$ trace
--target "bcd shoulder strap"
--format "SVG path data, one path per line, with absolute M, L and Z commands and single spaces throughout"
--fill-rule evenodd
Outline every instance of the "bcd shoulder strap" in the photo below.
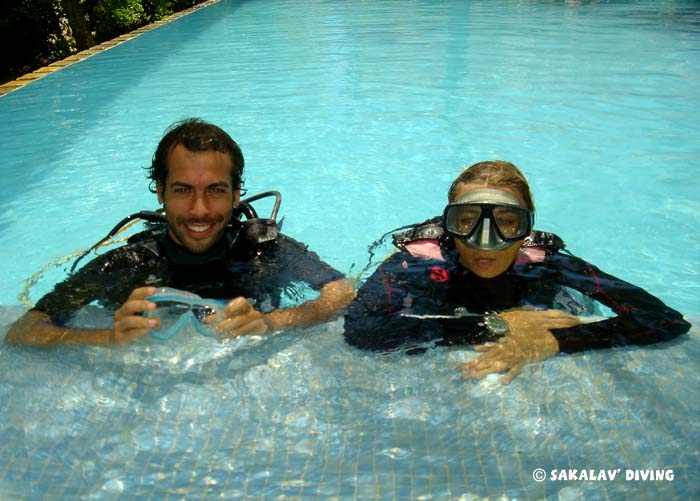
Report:
M 530 236 L 526 237 L 523 247 L 543 247 L 548 253 L 552 254 L 562 250 L 566 247 L 564 242 L 557 234 L 535 230 Z
M 392 234 L 392 242 L 397 248 L 402 249 L 407 245 L 418 240 L 436 240 L 441 243 L 445 235 L 442 225 L 442 218 L 438 216 L 417 224 L 411 226 L 408 230 L 397 232 Z
M 160 256 L 160 252 L 158 244 L 158 241 L 165 232 L 165 228 L 158 230 L 151 228 L 135 234 L 129 237 L 127 241 L 127 245 L 137 245 L 148 250 L 158 257 Z

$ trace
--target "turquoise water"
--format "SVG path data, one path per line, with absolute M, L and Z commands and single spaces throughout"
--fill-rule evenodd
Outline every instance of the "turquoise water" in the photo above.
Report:
M 462 167 L 486 158 L 507 158 L 523 168 L 534 186 L 538 228 L 560 233 L 572 251 L 613 274 L 646 288 L 693 321 L 692 335 L 657 349 L 628 349 L 561 357 L 531 368 L 505 389 L 492 379 L 476 384 L 460 382 L 454 367 L 474 354 L 468 349 L 438 349 L 421 358 L 361 354 L 342 345 L 340 322 L 284 336 L 212 345 L 196 336 L 114 350 L 70 347 L 48 353 L 0 347 L 0 494 L 5 497 L 191 497 L 218 496 L 386 499 L 484 497 L 575 499 L 579 495 L 607 498 L 697 496 L 699 383 L 700 255 L 700 186 L 700 8 L 696 2 L 667 1 L 583 2 L 449 1 L 312 2 L 222 1 L 42 79 L 0 99 L 0 141 L 5 189 L 0 192 L 0 270 L 4 279 L 0 299 L 1 331 L 24 310 L 17 299 L 25 279 L 49 260 L 92 245 L 126 214 L 157 205 L 142 173 L 164 129 L 173 121 L 196 115 L 224 126 L 240 143 L 246 156 L 249 193 L 272 189 L 283 192 L 284 232 L 307 243 L 336 268 L 353 274 L 366 263 L 366 246 L 386 230 L 437 215 L 444 205 L 446 188 Z M 674 481 L 533 482 L 531 472 L 535 468 L 674 468 Z M 62 267 L 51 269 L 31 293 L 34 301 L 66 274 Z

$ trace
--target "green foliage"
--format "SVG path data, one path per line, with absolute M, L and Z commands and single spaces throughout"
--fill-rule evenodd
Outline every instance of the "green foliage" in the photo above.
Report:
M 175 12 L 172 7 L 172 0 L 142 0 L 141 3 L 145 14 L 149 22 L 153 22 L 159 19 L 167 17 Z
M 96 44 L 108 40 L 138 28 L 148 23 L 145 13 L 140 0 L 82 0 L 81 5 L 87 17 Z
M 5 49 L 0 57 L 0 82 L 7 81 L 67 56 L 72 52 L 86 48 L 92 43 L 101 43 L 195 5 L 204 0 L 1 0 L 0 5 L 0 42 Z
M 61 18 L 57 9 L 55 0 L 4 0 L 0 5 L 0 43 L 3 49 L 0 53 L 0 82 L 10 80 L 16 76 L 32 71 L 37 68 L 70 55 L 70 47 L 69 42 L 63 35 Z

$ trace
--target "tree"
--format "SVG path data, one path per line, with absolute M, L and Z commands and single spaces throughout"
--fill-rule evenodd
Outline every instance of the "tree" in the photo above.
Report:
M 93 32 L 95 41 L 99 43 L 116 37 L 150 23 L 144 11 L 141 0 L 82 0 L 82 7 L 89 21 L 91 31 Z
M 37 68 L 59 59 L 66 57 L 70 54 L 70 45 L 64 36 L 60 10 L 55 0 L 4 0 L 0 5 L 0 43 L 3 48 L 0 58 L 0 80 L 6 81 L 18 75 L 32 71 Z
M 204 0 L 0 0 L 0 43 L 4 49 L 0 58 L 0 83 L 7 81 L 57 60 L 67 57 L 70 53 L 84 50 L 94 45 L 113 38 L 198 4 Z
M 85 12 L 78 0 L 60 0 L 61 6 L 70 27 L 75 44 L 78 51 L 84 50 L 94 45 L 95 41 L 88 25 Z

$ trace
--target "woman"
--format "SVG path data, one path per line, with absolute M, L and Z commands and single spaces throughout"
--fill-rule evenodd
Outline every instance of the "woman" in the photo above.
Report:
M 564 245 L 556 235 L 533 231 L 534 203 L 527 180 L 513 164 L 503 161 L 485 161 L 466 168 L 452 184 L 443 216 L 416 226 L 409 231 L 394 235 L 394 243 L 401 251 L 386 259 L 360 289 L 346 316 L 345 337 L 350 344 L 367 349 L 382 350 L 399 348 L 422 349 L 433 344 L 482 344 L 474 349 L 483 353 L 460 367 L 464 379 L 478 379 L 495 372 L 507 372 L 501 380 L 507 384 L 527 363 L 540 361 L 559 353 L 632 344 L 643 345 L 672 339 L 688 331 L 690 324 L 678 313 L 644 290 L 605 273 L 588 263 L 563 251 Z M 572 289 L 609 307 L 617 316 L 610 318 L 574 316 L 586 309 Z

